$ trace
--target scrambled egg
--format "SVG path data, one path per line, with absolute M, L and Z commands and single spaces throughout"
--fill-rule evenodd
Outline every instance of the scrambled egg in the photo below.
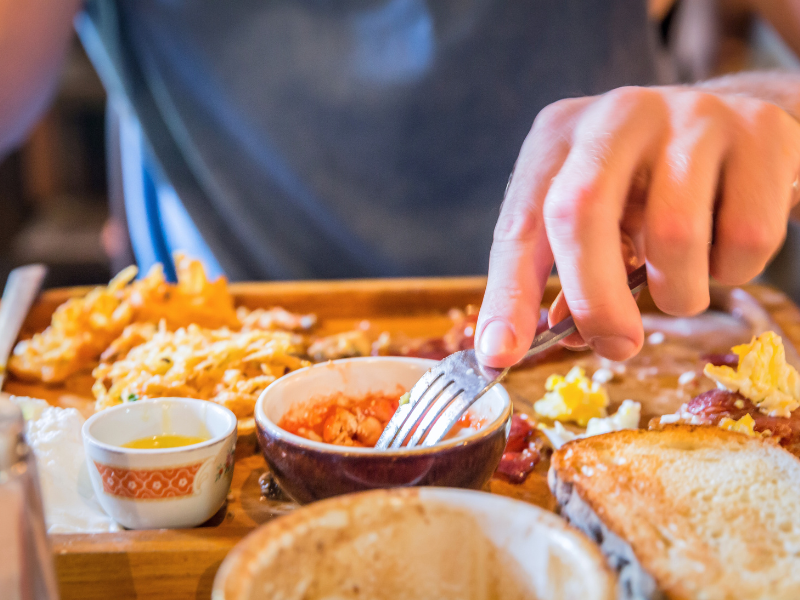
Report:
M 556 421 L 552 427 L 539 423 L 536 427 L 547 437 L 549 441 L 556 450 L 561 448 L 565 444 L 570 441 L 584 437 L 583 434 L 579 434 L 565 428 L 560 422 Z
M 542 399 L 534 403 L 535 411 L 543 416 L 559 421 L 572 421 L 585 427 L 591 419 L 607 417 L 606 408 L 609 403 L 609 398 L 604 388 L 598 383 L 586 378 L 585 370 L 575 365 L 566 376 L 552 375 L 547 379 L 545 386 L 547 391 Z
M 751 437 L 755 437 L 759 435 L 755 432 L 754 427 L 755 422 L 751 415 L 747 414 L 738 420 L 734 420 L 730 418 L 726 417 L 720 420 L 719 427 L 731 431 L 745 434 Z
M 728 366 L 715 366 L 707 363 L 703 372 L 721 387 L 730 391 L 738 392 L 752 401 L 762 413 L 772 416 L 789 417 L 791 412 L 800 406 L 800 375 L 797 370 L 786 362 L 785 353 L 781 338 L 773 332 L 766 332 L 749 343 L 733 347 L 732 351 L 740 357 L 736 371 Z
M 631 400 L 627 399 L 622 402 L 615 414 L 605 418 L 593 418 L 589 420 L 585 435 L 590 436 L 626 429 L 638 429 L 641 412 L 641 404 Z
M 608 417 L 603 418 L 597 417 L 591 418 L 584 433 L 579 433 L 566 429 L 558 420 L 550 427 L 540 423 L 537 427 L 544 433 L 554 447 L 558 449 L 566 443 L 573 440 L 625 429 L 638 429 L 641 411 L 641 403 L 627 399 L 623 401 L 616 413 Z

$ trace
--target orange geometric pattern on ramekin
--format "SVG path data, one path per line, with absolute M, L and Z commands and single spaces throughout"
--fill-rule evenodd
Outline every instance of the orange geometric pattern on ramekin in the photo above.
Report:
M 133 470 L 108 466 L 95 462 L 96 467 L 102 478 L 104 492 L 110 495 L 126 498 L 141 500 L 158 500 L 192 495 L 195 478 L 204 462 L 169 469 L 151 470 Z

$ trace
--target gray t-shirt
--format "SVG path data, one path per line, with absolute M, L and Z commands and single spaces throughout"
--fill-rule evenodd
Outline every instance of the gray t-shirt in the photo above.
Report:
M 292 278 L 474 274 L 486 272 L 493 228 L 506 182 L 521 144 L 540 108 L 560 98 L 599 93 L 621 85 L 655 83 L 654 45 L 643 0 L 97 0 L 88 8 L 160 168 L 221 263 L 236 278 Z

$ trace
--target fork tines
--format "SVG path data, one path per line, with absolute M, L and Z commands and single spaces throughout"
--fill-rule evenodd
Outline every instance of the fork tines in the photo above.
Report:
M 382 449 L 395 449 L 404 447 L 430 446 L 440 441 L 473 403 L 478 400 L 496 380 L 496 374 L 489 376 L 482 373 L 472 350 L 457 353 L 446 358 L 431 369 L 410 390 L 408 403 L 401 406 L 387 425 L 375 448 Z

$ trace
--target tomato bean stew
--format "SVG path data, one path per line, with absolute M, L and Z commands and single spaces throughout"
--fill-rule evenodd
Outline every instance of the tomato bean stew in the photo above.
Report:
M 346 396 L 340 393 L 326 398 L 313 399 L 305 403 L 295 405 L 280 419 L 278 426 L 287 431 L 310 440 L 344 446 L 363 447 L 374 447 L 384 429 L 398 407 L 400 398 L 405 391 L 399 390 L 395 394 L 372 393 L 357 398 Z M 456 424 L 445 439 L 452 438 L 463 428 L 478 428 L 484 424 L 482 420 L 474 419 L 468 412 Z

